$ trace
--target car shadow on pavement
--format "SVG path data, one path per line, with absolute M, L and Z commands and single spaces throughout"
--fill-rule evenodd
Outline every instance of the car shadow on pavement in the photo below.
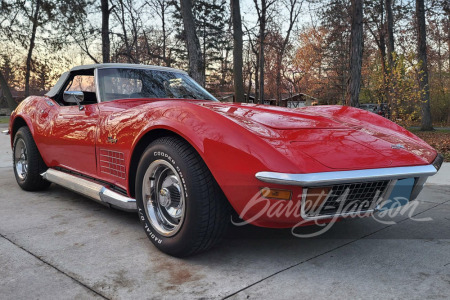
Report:
M 327 226 L 311 226 L 299 227 L 294 230 L 290 228 L 284 229 L 277 229 L 257 227 L 252 225 L 236 226 L 231 224 L 231 216 L 228 229 L 221 242 L 207 252 L 206 257 L 221 255 L 231 256 L 239 253 L 248 255 L 254 251 L 264 249 L 264 254 L 269 256 L 276 255 L 282 249 L 290 249 L 294 252 L 311 251 L 315 252 L 326 251 L 332 245 L 338 245 L 363 238 L 368 239 L 428 239 L 439 238 L 446 239 L 450 238 L 450 233 L 447 224 L 450 213 L 450 204 L 443 204 L 450 193 L 450 186 L 438 186 L 426 187 L 422 193 L 412 211 L 407 211 L 401 214 L 393 216 L 387 215 L 383 218 L 377 218 L 371 217 L 359 219 L 346 219 Z M 42 215 L 40 222 L 40 226 L 50 226 L 71 224 L 66 230 L 70 230 L 72 226 L 84 227 L 88 230 L 96 231 L 104 229 L 97 224 L 100 220 L 111 229 L 112 234 L 122 233 L 124 237 L 145 241 L 146 242 L 135 246 L 145 248 L 141 251 L 158 251 L 147 239 L 136 213 L 128 212 L 112 209 L 56 185 L 52 185 L 47 191 L 37 192 L 29 194 L 37 207 L 48 209 L 47 206 L 52 205 L 45 220 Z M 75 215 L 79 215 L 86 219 L 83 224 L 76 219 L 66 219 L 65 224 L 51 221 L 53 217 L 61 215 L 61 211 L 70 211 Z M 416 222 L 410 219 L 411 215 L 426 216 L 434 213 L 432 220 L 425 222 Z M 399 234 L 382 235 L 386 228 L 399 228 Z M 17 192 L 24 197 L 28 194 L 17 188 Z M 205 254 L 196 255 L 195 261 L 202 261 L 201 257 Z M 407 229 L 402 229 L 402 223 L 409 224 Z M 123 240 L 116 243 L 132 243 L 132 241 Z M 407 230 L 416 226 L 418 230 Z M 442 230 L 435 230 L 438 226 Z M 439 205 L 439 210 L 435 207 Z

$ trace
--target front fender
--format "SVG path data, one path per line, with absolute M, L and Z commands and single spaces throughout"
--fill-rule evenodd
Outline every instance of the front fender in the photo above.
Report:
M 256 173 L 263 170 L 282 170 L 293 173 L 297 171 L 290 161 L 263 139 L 244 127 L 208 109 L 195 104 L 183 101 L 164 101 L 157 103 L 146 104 L 110 115 L 101 122 L 99 134 L 99 144 L 103 143 L 108 136 L 117 137 L 117 143 L 114 147 L 127 151 L 124 156 L 128 158 L 127 170 L 131 169 L 131 158 L 140 140 L 154 130 L 162 129 L 170 131 L 185 139 L 200 155 L 236 211 L 240 212 L 248 201 L 258 192 L 262 183 L 254 177 Z M 130 188 L 127 181 L 128 193 Z
M 14 111 L 11 114 L 9 123 L 9 127 L 11 142 L 11 147 L 13 146 L 14 136 L 16 131 L 21 127 L 25 125 L 29 128 L 34 138 L 35 134 L 35 116 L 37 108 L 39 102 L 41 97 L 35 97 L 31 96 L 21 101 Z

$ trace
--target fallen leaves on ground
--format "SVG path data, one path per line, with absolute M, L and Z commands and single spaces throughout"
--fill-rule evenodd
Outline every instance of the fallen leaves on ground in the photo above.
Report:
M 440 153 L 443 155 L 446 162 L 450 162 L 450 131 L 441 131 L 437 130 L 437 131 L 428 132 L 416 131 L 413 133 L 416 135 L 420 138 L 422 139 L 434 148 Z

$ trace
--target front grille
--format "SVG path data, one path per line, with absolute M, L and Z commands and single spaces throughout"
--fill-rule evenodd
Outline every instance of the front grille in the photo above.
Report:
M 310 212 L 307 216 L 329 216 L 339 214 L 353 213 L 357 212 L 366 211 L 374 208 L 374 207 L 389 185 L 389 180 L 384 180 L 380 181 L 361 182 L 335 185 L 323 188 L 329 190 L 328 196 L 318 209 Z

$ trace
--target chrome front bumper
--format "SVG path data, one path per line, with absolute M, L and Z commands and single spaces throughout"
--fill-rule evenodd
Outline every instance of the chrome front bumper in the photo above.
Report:
M 426 177 L 431 176 L 437 173 L 436 166 L 432 165 L 420 166 L 385 168 L 347 171 L 324 172 L 320 173 L 294 174 L 270 172 L 259 172 L 255 175 L 258 180 L 269 183 L 273 183 L 287 185 L 294 185 L 310 187 L 332 184 L 370 181 L 418 177 Z
M 410 178 L 414 178 L 414 185 L 410 195 L 410 201 L 415 199 L 419 194 L 422 189 L 424 184 L 429 176 L 435 175 L 440 168 L 443 162 L 443 156 L 438 154 L 433 163 L 429 165 L 404 167 L 385 168 L 347 171 L 324 172 L 318 173 L 296 174 L 269 172 L 259 172 L 255 175 L 257 179 L 264 182 L 285 185 L 303 186 L 303 199 L 302 204 L 305 203 L 305 198 L 308 188 L 360 182 L 376 181 L 383 180 L 390 180 L 389 186 L 382 195 L 381 199 L 387 199 L 398 180 Z M 321 216 L 311 218 L 307 216 L 302 205 L 302 217 L 310 219 L 318 219 L 334 217 L 335 216 Z

